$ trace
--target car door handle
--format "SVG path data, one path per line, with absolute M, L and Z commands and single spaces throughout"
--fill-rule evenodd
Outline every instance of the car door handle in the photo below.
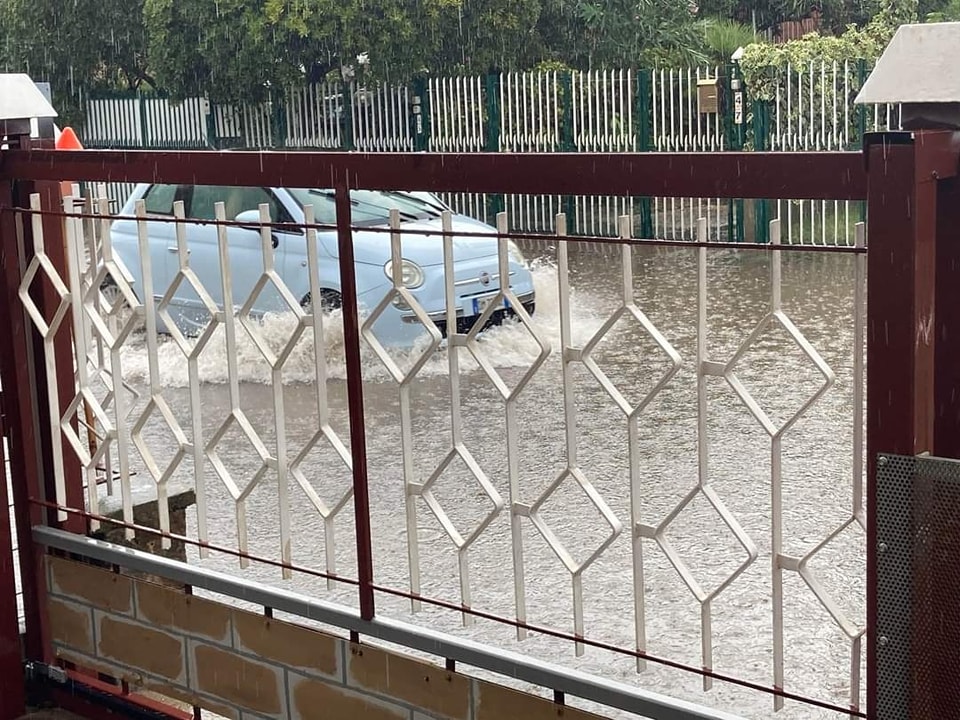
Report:
M 271 234 L 272 246 L 275 250 L 278 246 L 279 242 L 278 238 L 276 234 Z
M 167 248 L 168 252 L 173 253 L 178 253 L 178 249 L 179 250 L 177 246 L 168 246 Z M 190 248 L 185 251 L 189 255 L 191 252 Z

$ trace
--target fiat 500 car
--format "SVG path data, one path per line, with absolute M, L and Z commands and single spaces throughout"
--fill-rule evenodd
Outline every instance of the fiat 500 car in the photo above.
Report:
M 297 225 L 304 223 L 304 206 L 313 206 L 316 224 L 336 224 L 335 196 L 329 189 L 143 184 L 136 187 L 120 214 L 134 216 L 136 201 L 144 199 L 153 291 L 158 304 L 172 285 L 176 286 L 165 310 L 180 331 L 194 335 L 208 323 L 211 315 L 190 283 L 177 279 L 180 264 L 173 213 L 174 202 L 183 201 L 186 219 L 184 226 L 189 266 L 216 305 L 224 307 L 217 225 L 213 224 L 215 203 L 224 201 L 226 218 L 236 223 L 226 227 L 232 299 L 236 311 L 246 304 L 264 270 L 258 206 L 265 203 L 270 209 L 276 270 L 285 285 L 304 308 L 313 306 L 305 230 Z M 362 313 L 372 311 L 392 288 L 391 237 L 381 230 L 388 226 L 391 209 L 397 209 L 402 224 L 402 282 L 444 336 L 447 332 L 441 213 L 449 208 L 436 196 L 428 193 L 389 192 L 355 190 L 350 198 L 357 290 Z M 497 325 L 514 313 L 511 306 L 496 299 L 502 282 L 506 282 L 529 314 L 535 310 L 535 293 L 532 275 L 515 243 L 509 242 L 509 278 L 500 278 L 495 228 L 457 213 L 453 217 L 453 277 L 458 332 L 467 332 L 492 302 L 499 302 L 489 321 Z M 398 296 L 377 319 L 372 329 L 380 342 L 389 345 L 409 345 L 425 332 L 416 314 Z M 341 280 L 336 230 L 317 230 L 320 302 L 325 309 L 337 309 L 341 303 Z M 131 273 L 133 293 L 144 298 L 137 220 L 118 218 L 111 226 L 113 250 Z M 270 282 L 256 296 L 250 309 L 254 316 L 289 310 L 289 305 Z

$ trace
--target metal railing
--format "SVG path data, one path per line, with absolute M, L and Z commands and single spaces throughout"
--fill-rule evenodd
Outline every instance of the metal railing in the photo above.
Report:
M 149 179 L 166 183 L 297 185 L 330 176 L 337 196 L 336 226 L 298 220 L 312 298 L 320 297 L 332 270 L 318 254 L 317 234 L 335 237 L 344 311 L 330 315 L 301 306 L 275 250 L 267 206 L 245 262 L 258 265 L 252 285 L 237 286 L 229 266 L 240 258 L 228 239 L 234 224 L 219 204 L 213 243 L 222 272 L 209 275 L 181 208 L 164 222 L 172 230 L 168 272 L 159 274 L 144 206 L 136 208 L 140 267 L 124 267 L 111 238 L 118 218 L 103 202 L 44 209 L 39 196 L 4 222 L 24 240 L 26 268 L 18 292 L 43 346 L 53 486 L 44 506 L 83 529 L 117 522 L 135 535 L 133 507 L 144 499 L 161 501 L 155 534 L 194 545 L 191 562 L 223 569 L 221 557 L 241 558 L 242 578 L 264 580 L 263 561 L 286 578 L 324 578 L 330 600 L 357 604 L 363 620 L 415 610 L 453 634 L 455 617 L 492 643 L 500 624 L 557 641 L 542 650 L 577 668 L 585 651 L 633 663 L 681 695 L 692 689 L 655 667 L 682 668 L 709 688 L 715 679 L 811 706 L 860 715 L 863 617 L 842 607 L 820 567 L 840 539 L 862 525 L 864 249 L 740 245 L 711 241 L 701 220 L 696 241 L 658 242 L 633 238 L 630 216 L 619 218 L 619 234 L 575 239 L 611 249 L 604 282 L 584 286 L 559 213 L 552 236 L 508 233 L 509 214 L 498 215 L 498 275 L 510 276 L 508 239 L 558 248 L 537 289 L 538 310 L 531 316 L 506 286 L 470 328 L 458 329 L 455 236 L 448 213 L 433 235 L 443 249 L 446 341 L 397 270 L 376 294 L 358 299 L 349 189 L 375 188 L 540 195 L 697 195 L 708 187 L 720 196 L 793 197 L 842 201 L 866 196 L 860 157 L 856 154 L 527 156 L 520 166 L 503 156 L 110 153 L 32 152 L 5 156 L 6 173 L 37 181 L 65 177 L 92 183 Z M 835 307 L 853 328 L 845 337 L 793 322 L 782 289 L 785 253 L 797 258 L 844 258 L 850 304 Z M 820 484 L 786 504 L 800 477 L 797 463 L 824 437 L 809 430 L 822 423 L 844 449 L 828 461 L 843 469 L 849 496 Z M 751 271 L 743 291 L 761 281 L 768 290 L 744 322 L 717 335 L 713 322 L 717 288 L 736 289 L 726 263 Z M 746 623 L 736 599 L 773 600 L 751 630 L 770 642 L 743 646 L 771 658 L 762 675 L 735 663 L 719 629 Z M 691 309 L 666 323 L 661 306 L 669 294 L 643 266 L 663 256 L 678 264 L 693 291 Z M 378 317 L 399 303 L 424 321 L 420 343 L 399 355 L 378 340 Z M 193 338 L 176 329 L 171 300 L 187 284 L 205 307 L 210 323 Z M 197 491 L 197 517 L 187 538 L 175 537 L 163 509 L 169 494 L 184 487 Z M 816 630 L 799 619 L 824 609 L 845 641 L 845 660 L 806 639 Z M 791 375 L 764 375 L 749 360 L 777 334 L 780 351 L 796 353 Z M 730 484 L 731 462 L 743 442 L 771 464 L 739 488 Z M 510 360 L 496 334 L 479 332 L 500 302 L 514 309 L 518 318 L 505 331 L 521 351 Z M 836 358 L 845 358 L 849 416 L 814 414 L 835 392 Z M 290 307 L 280 318 L 259 318 L 255 299 L 268 287 Z M 381 236 L 397 262 L 410 235 L 396 216 Z M 695 619 L 674 644 L 663 637 L 685 604 Z M 733 424 L 732 446 L 715 461 L 717 419 Z M 608 295 L 592 316 L 577 315 L 587 290 Z M 857 534 L 840 567 L 853 574 L 864 545 Z M 787 663 L 792 650 L 818 663 L 813 677 Z M 539 405 L 546 434 L 531 439 L 528 420 Z M 789 411 L 776 403 L 776 394 L 802 387 Z M 55 230 L 63 222 L 69 254 L 60 261 Z M 631 367 L 616 350 L 622 345 L 646 361 Z M 103 465 L 118 478 L 112 487 L 97 482 Z M 790 529 L 798 514 L 806 516 L 800 536 Z M 424 450 L 424 428 L 439 438 Z M 736 294 L 717 306 L 734 312 Z M 794 580 L 807 584 L 803 593 L 787 589 Z M 683 464 L 663 457 L 686 452 Z M 352 532 L 354 544 L 332 542 Z M 311 397 L 289 382 L 309 384 Z
M 827 62 L 814 59 L 803 66 L 775 69 L 761 87 L 745 89 L 743 111 L 736 115 L 733 104 L 735 67 L 693 67 L 672 69 L 505 73 L 496 75 L 437 78 L 397 86 L 326 82 L 273 93 L 269 101 L 255 106 L 222 106 L 194 98 L 181 104 L 149 96 L 91 98 L 83 140 L 96 147 L 188 148 L 211 147 L 356 149 L 368 152 L 427 150 L 438 152 L 710 152 L 745 149 L 786 151 L 847 150 L 858 147 L 867 132 L 899 128 L 899 110 L 895 106 L 855 107 L 852 100 L 870 72 L 864 61 Z M 863 217 L 862 204 L 815 202 L 799 198 L 745 209 L 741 199 L 709 197 L 575 197 L 449 194 L 444 198 L 460 211 L 492 223 L 497 212 L 509 209 L 511 228 L 521 232 L 554 232 L 553 218 L 563 211 L 571 234 L 616 234 L 619 214 L 632 214 L 641 237 L 694 240 L 698 218 L 707 217 L 711 236 L 731 240 L 767 240 L 768 220 L 781 219 L 785 244 L 854 245 L 854 225 Z M 712 83 L 716 107 L 700 105 L 700 82 Z M 130 188 L 109 188 L 111 199 L 119 206 L 128 196 Z

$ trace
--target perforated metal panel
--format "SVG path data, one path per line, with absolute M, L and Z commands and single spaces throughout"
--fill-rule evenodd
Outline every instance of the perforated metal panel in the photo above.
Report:
M 877 657 L 878 661 L 878 720 L 918 720 L 957 717 L 960 712 L 960 503 L 960 461 L 927 457 L 879 456 L 877 473 L 878 583 Z

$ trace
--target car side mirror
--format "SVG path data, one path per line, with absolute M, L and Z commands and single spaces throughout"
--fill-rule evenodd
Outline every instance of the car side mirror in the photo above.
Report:
M 259 231 L 261 223 L 259 210 L 254 209 L 240 212 L 234 219 L 234 222 L 241 224 L 247 229 L 257 230 Z
M 239 213 L 233 220 L 237 223 L 243 228 L 260 233 L 261 225 L 260 214 L 259 210 L 247 210 Z M 279 244 L 276 234 L 271 232 L 273 247 L 276 248 Z

